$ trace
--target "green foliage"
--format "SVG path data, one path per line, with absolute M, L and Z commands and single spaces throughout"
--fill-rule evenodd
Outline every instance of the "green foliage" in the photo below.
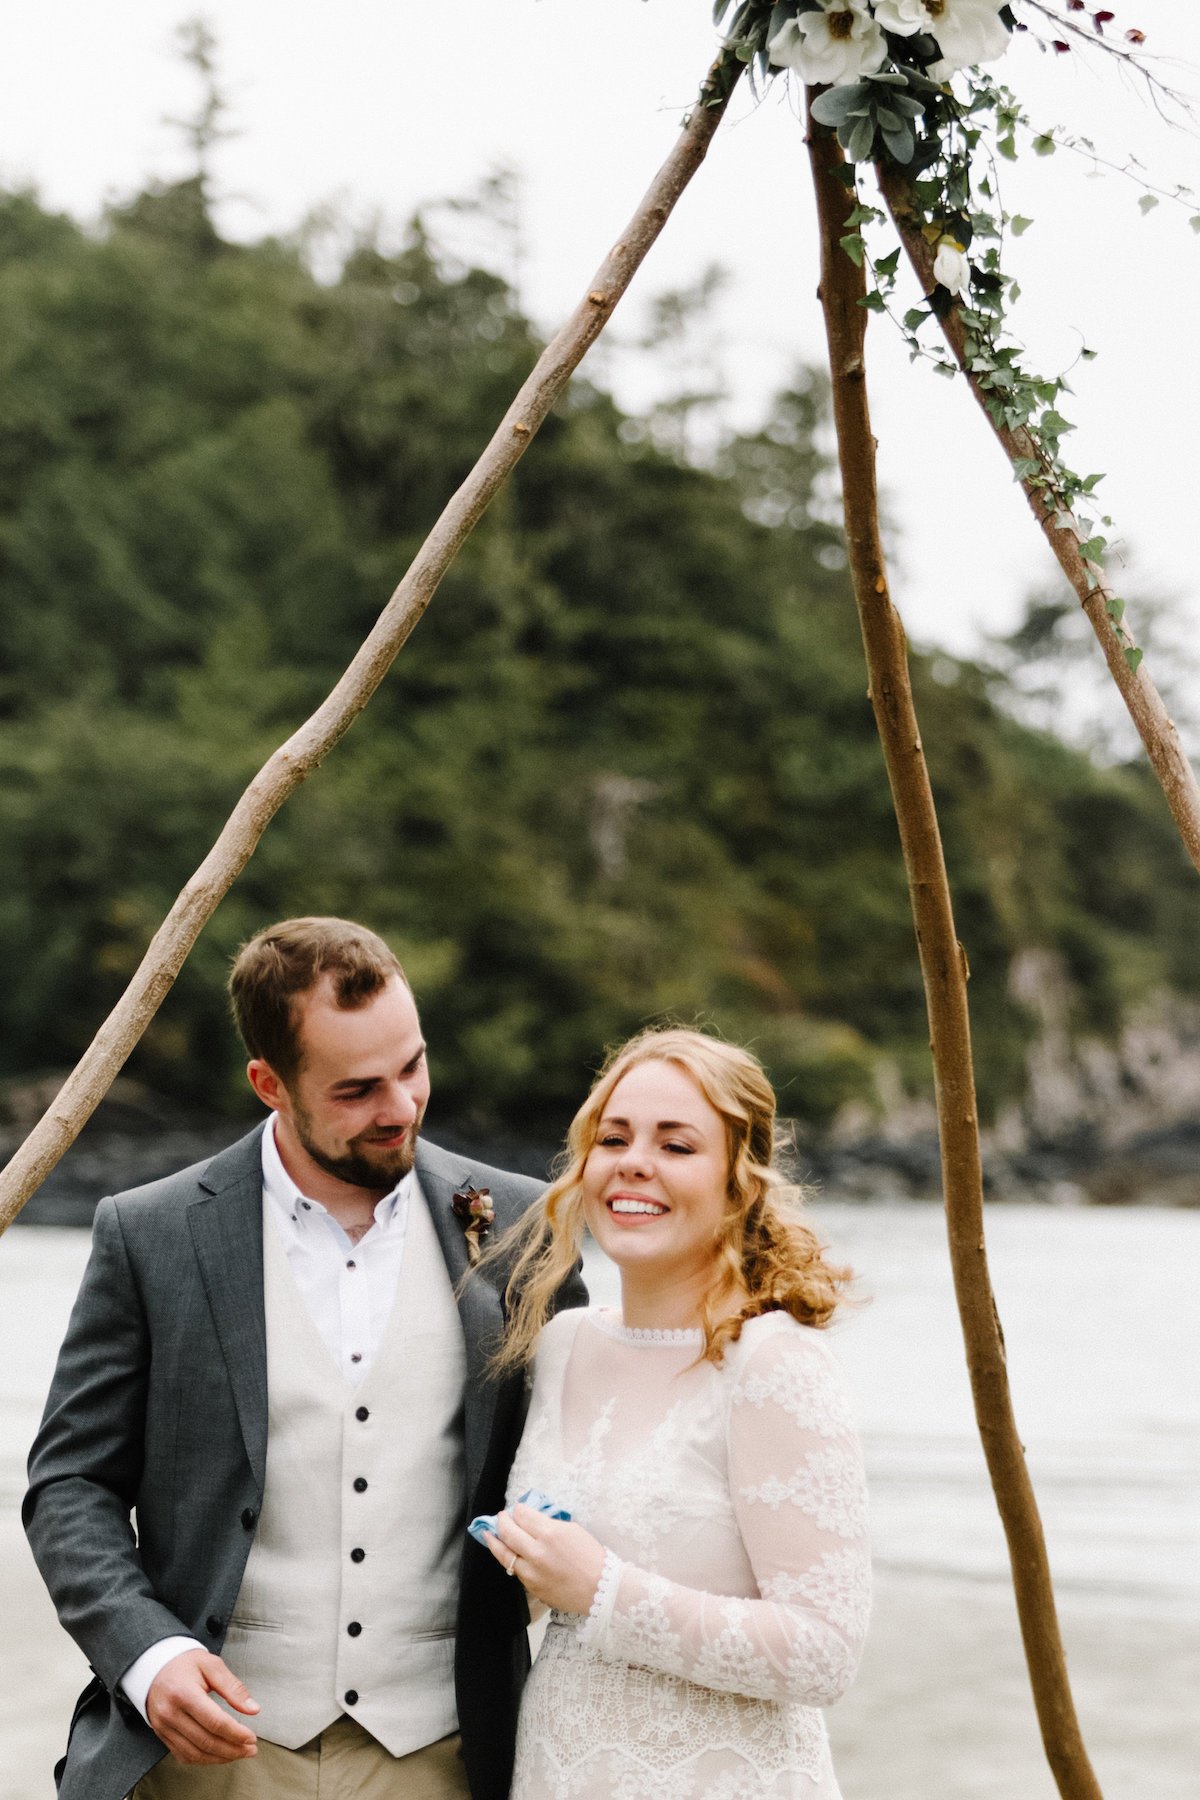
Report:
M 652 1017 L 700 1018 L 761 1048 L 798 1116 L 824 1122 L 848 1099 L 871 1101 L 880 1056 L 925 1076 L 923 1001 L 901 864 L 838 532 L 828 521 L 824 381 L 806 373 L 759 431 L 732 440 L 708 469 L 667 453 L 599 391 L 579 384 L 492 507 L 364 717 L 276 821 L 197 948 L 135 1057 L 144 1078 L 201 1103 L 230 1105 L 243 1089 L 220 991 L 229 952 L 256 927 L 289 912 L 347 912 L 386 932 L 410 968 L 432 1042 L 439 1118 L 513 1134 L 557 1132 L 605 1045 Z M 397 255 L 364 242 L 326 284 L 284 243 L 222 244 L 195 182 L 143 195 L 90 235 L 17 194 L 0 202 L 0 902 L 0 935 L 11 977 L 0 994 L 0 1075 L 64 1066 L 82 1050 L 253 771 L 331 686 L 533 361 L 536 345 L 507 285 L 483 270 L 448 275 L 418 223 Z M 916 676 L 972 970 L 984 1107 L 1020 1090 L 1031 1023 L 1007 997 L 1011 956 L 1028 942 L 1056 945 L 1079 973 L 1087 1006 L 1106 1027 L 1156 982 L 1200 987 L 1196 906 L 1168 820 L 1145 787 L 1007 719 L 979 671 L 916 660 Z

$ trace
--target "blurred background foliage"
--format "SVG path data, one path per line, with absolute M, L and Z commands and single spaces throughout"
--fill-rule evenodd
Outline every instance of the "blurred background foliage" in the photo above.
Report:
M 929 1082 L 923 1002 L 904 879 L 838 530 L 831 521 L 823 378 L 804 371 L 759 431 L 689 457 L 684 394 L 670 432 L 627 416 L 597 387 L 578 381 L 468 545 L 372 705 L 326 765 L 288 805 L 201 940 L 131 1065 L 151 1087 L 211 1110 L 245 1105 L 240 1057 L 223 1009 L 225 965 L 239 941 L 272 918 L 306 911 L 352 914 L 387 934 L 411 972 L 431 1042 L 439 1118 L 467 1130 L 546 1137 L 570 1114 L 604 1046 L 653 1017 L 703 1021 L 759 1048 L 794 1115 L 820 1127 L 850 1099 L 878 1106 L 883 1065 L 912 1092 Z M 449 262 L 418 219 L 396 254 L 360 239 L 318 280 L 304 241 L 221 242 L 200 179 L 153 188 L 87 230 L 22 193 L 0 197 L 0 645 L 0 1078 L 64 1068 L 81 1052 L 254 769 L 331 686 L 535 359 L 535 338 L 504 278 Z M 1200 992 L 1200 890 L 1146 769 L 1092 758 L 1020 718 L 1001 659 L 987 666 L 915 654 L 914 676 L 969 961 L 983 1113 L 1021 1094 L 1035 1021 L 1009 993 L 1012 958 L 1028 945 L 1056 950 L 1071 974 L 1078 1027 L 1111 1035 L 1149 994 Z

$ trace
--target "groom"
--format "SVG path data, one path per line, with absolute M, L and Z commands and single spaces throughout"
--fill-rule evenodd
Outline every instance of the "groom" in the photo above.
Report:
M 92 1251 L 31 1459 L 25 1528 L 63 1624 L 87 1655 L 96 1677 L 79 1698 L 59 1779 L 61 1800 L 216 1800 L 506 1798 L 526 1649 L 523 1591 L 463 1531 L 469 1515 L 498 1509 L 521 1422 L 521 1381 L 490 1381 L 485 1368 L 502 1326 L 503 1270 L 456 1288 L 492 1209 L 497 1237 L 537 1198 L 539 1183 L 449 1155 L 419 1137 L 430 1086 L 416 1005 L 397 960 L 375 933 L 340 919 L 290 919 L 261 933 L 241 950 L 229 984 L 253 1087 L 272 1115 L 245 1139 L 203 1164 L 99 1204 Z M 560 1306 L 584 1300 L 577 1274 L 560 1293 Z

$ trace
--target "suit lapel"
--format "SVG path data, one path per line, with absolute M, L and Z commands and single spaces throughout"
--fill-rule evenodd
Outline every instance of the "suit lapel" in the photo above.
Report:
M 486 1278 L 475 1278 L 458 1288 L 470 1265 L 464 1231 L 452 1208 L 453 1195 L 472 1181 L 471 1164 L 455 1158 L 422 1140 L 417 1149 L 417 1173 L 455 1293 L 465 1341 L 467 1365 L 464 1417 L 467 1498 L 469 1507 L 484 1467 L 494 1421 L 498 1390 L 496 1381 L 488 1377 L 487 1364 L 501 1341 L 504 1319 L 501 1296 Z
M 188 1221 L 207 1297 L 231 1385 L 247 1455 L 260 1490 L 265 1482 L 267 1427 L 267 1364 L 263 1277 L 261 1127 L 213 1160 L 200 1180 L 201 1193 L 188 1209 Z

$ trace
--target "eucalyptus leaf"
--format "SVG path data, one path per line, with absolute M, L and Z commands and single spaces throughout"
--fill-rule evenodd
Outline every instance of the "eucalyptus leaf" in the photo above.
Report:
M 865 83 L 858 82 L 830 88 L 813 99 L 810 111 L 813 117 L 823 124 L 836 128 L 849 116 L 862 110 L 870 100 L 870 93 Z
M 902 123 L 896 128 L 882 127 L 882 135 L 887 149 L 893 160 L 902 165 L 907 165 L 912 158 L 915 148 L 915 141 L 912 133 L 907 124 Z
M 851 162 L 859 162 L 869 158 L 874 140 L 875 132 L 874 122 L 869 118 L 858 117 L 853 120 L 852 127 L 847 138 L 841 138 Z

